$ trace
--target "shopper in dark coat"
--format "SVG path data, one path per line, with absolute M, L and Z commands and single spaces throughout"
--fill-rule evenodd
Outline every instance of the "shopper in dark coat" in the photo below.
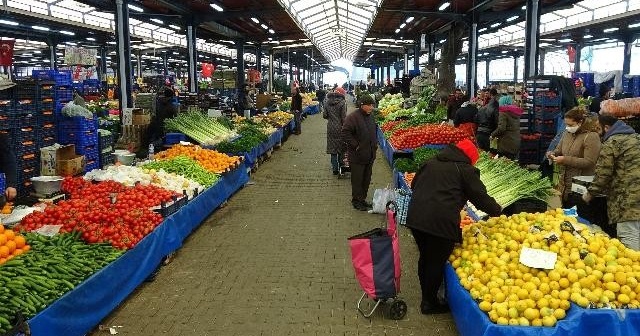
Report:
M 327 90 L 322 86 L 320 86 L 318 90 L 316 92 L 316 97 L 319 103 L 319 107 L 321 111 L 324 109 L 324 101 L 327 95 Z
M 325 107 L 322 114 L 323 118 L 328 120 L 327 127 L 327 147 L 326 152 L 331 155 L 331 162 L 333 174 L 337 175 L 339 171 L 339 164 L 344 151 L 344 147 L 341 135 L 342 129 L 346 116 L 346 100 L 344 94 L 336 92 L 330 92 L 325 99 Z
M 374 118 L 371 114 L 373 110 L 375 102 L 370 95 L 364 95 L 358 102 L 359 109 L 352 112 L 346 118 L 342 128 L 342 138 L 345 144 L 350 164 L 351 174 L 352 198 L 352 204 L 355 209 L 363 211 L 371 209 L 371 204 L 366 202 L 367 195 L 371 179 L 373 163 L 376 157 L 377 143 L 376 124 Z
M 512 102 L 509 95 L 500 99 L 501 104 L 499 108 L 499 119 L 498 126 L 492 133 L 490 137 L 497 138 L 497 153 L 514 161 L 517 157 L 520 149 L 521 136 L 520 131 L 520 119 L 524 111 L 519 107 L 511 104 Z
M 426 314 L 434 314 L 448 311 L 448 306 L 439 302 L 437 298 L 437 292 L 443 280 L 445 263 L 452 252 L 455 244 L 462 242 L 462 233 L 460 227 L 460 212 L 467 201 L 471 201 L 477 208 L 492 216 L 498 216 L 501 212 L 501 207 L 487 192 L 480 178 L 479 170 L 473 166 L 479 158 L 478 150 L 470 140 L 466 139 L 455 145 L 450 145 L 420 167 L 412 182 L 412 197 L 409 205 L 406 224 L 411 230 L 419 250 L 418 273 L 422 292 L 421 313 Z
M 463 130 L 474 137 L 477 131 L 477 126 L 476 122 L 478 110 L 475 104 L 468 102 L 464 102 L 461 107 L 455 113 L 453 120 L 455 127 Z
M 178 112 L 177 107 L 173 103 L 175 96 L 175 92 L 169 87 L 165 87 L 160 90 L 157 97 L 156 110 L 147 129 L 144 141 L 142 141 L 137 153 L 139 158 L 144 158 L 148 156 L 149 145 L 154 144 L 155 151 L 159 151 L 162 144 L 162 139 L 165 133 L 164 124 L 166 119 L 174 118 Z
M 491 98 L 487 104 L 478 110 L 477 118 L 478 130 L 477 128 L 476 138 L 479 148 L 490 152 L 490 139 L 491 133 L 498 127 L 499 111 L 499 106 L 497 98 L 498 94 L 496 89 L 491 89 L 489 92 Z
M 299 87 L 295 87 L 292 93 L 292 97 L 291 110 L 294 115 L 295 125 L 296 123 L 295 130 L 294 134 L 301 134 L 302 109 L 302 98 Z
M 10 139 L 7 134 L 0 134 L 0 172 L 5 174 L 5 201 L 11 201 L 17 196 L 17 192 L 16 188 L 17 184 L 17 166 L 16 159 Z M 4 205 L 5 202 L 0 201 Z

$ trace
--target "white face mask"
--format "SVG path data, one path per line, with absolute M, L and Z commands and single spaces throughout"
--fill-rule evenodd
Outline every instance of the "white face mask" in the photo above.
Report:
M 572 133 L 576 133 L 580 126 L 578 125 L 574 126 L 567 126 L 566 128 L 567 132 Z

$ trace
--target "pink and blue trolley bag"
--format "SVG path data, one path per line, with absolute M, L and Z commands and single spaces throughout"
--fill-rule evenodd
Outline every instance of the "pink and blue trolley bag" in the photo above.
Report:
M 397 205 L 391 201 L 387 206 L 386 216 L 387 220 L 387 228 L 377 228 L 348 238 L 352 258 L 352 262 L 357 280 L 364 292 L 357 304 L 357 309 L 365 318 L 369 318 L 382 303 L 385 307 L 385 315 L 392 319 L 397 320 L 404 318 L 407 311 L 407 304 L 397 296 L 400 290 L 400 279 L 401 273 L 398 235 L 396 221 L 396 213 Z M 370 298 L 376 303 L 369 313 L 360 308 L 365 296 Z

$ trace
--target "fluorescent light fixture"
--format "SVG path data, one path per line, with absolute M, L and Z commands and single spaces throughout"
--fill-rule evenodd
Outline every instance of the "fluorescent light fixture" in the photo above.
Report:
M 113 45 L 118 44 L 114 41 L 108 41 L 107 44 Z
M 73 36 L 75 35 L 75 33 L 70 31 L 60 30 L 62 31 L 58 31 L 62 34 Z
M 521 7 L 522 10 L 526 10 L 527 6 L 526 8 L 526 5 L 525 5 Z
M 508 51 L 502 51 L 502 54 L 504 54 L 508 53 Z
M 12 21 L 6 20 L 0 20 L 0 24 L 15 26 L 18 26 L 19 24 L 20 23 Z
M 51 30 L 47 27 L 37 26 L 32 26 L 33 29 L 38 30 L 44 31 L 48 31 Z
M 400 32 L 400 29 L 396 29 L 395 32 L 396 34 Z
M 439 11 L 443 11 L 449 7 L 450 6 L 450 2 L 449 1 L 445 1 L 447 2 L 442 3 L 438 9 Z
M 586 39 L 592 38 L 593 36 L 589 34 L 585 35 L 584 34 L 583 38 Z
M 261 24 L 261 27 L 264 29 L 269 29 L 267 25 L 263 24 Z
M 566 39 L 559 39 L 558 42 L 563 43 L 571 42 L 573 40 L 569 38 L 564 38 Z
M 501 25 L 501 23 L 497 22 L 499 23 L 495 23 L 490 26 L 491 28 L 495 28 Z
M 409 16 L 406 20 L 406 23 L 411 23 L 414 19 L 414 18 L 412 15 L 410 18 Z
M 269 33 L 271 34 L 275 34 L 275 31 L 273 29 L 269 29 Z
M 479 33 L 480 31 L 480 33 L 485 31 L 488 29 L 485 27 L 478 30 Z
M 519 18 L 519 16 L 513 16 L 509 18 L 505 21 L 509 22 L 513 21 Z
M 443 39 L 439 41 L 440 44 L 444 43 L 446 40 L 447 39 Z
M 618 31 L 620 29 L 616 27 L 611 27 L 613 28 L 608 28 L 603 30 L 603 32 L 607 33 L 612 32 Z
M 64 54 L 62 53 L 56 53 L 56 55 L 60 56 L 64 56 Z
M 406 23 L 402 23 L 399 27 L 401 29 L 403 29 L 406 25 Z
M 540 42 L 539 47 L 544 47 L 549 46 L 552 44 L 546 43 L 541 43 Z
M 34 50 L 33 53 L 36 54 L 40 54 L 43 52 L 39 50 Z
M 153 18 L 151 19 L 150 20 L 150 21 L 160 24 L 164 24 L 164 22 L 162 20 Z
M 86 40 L 91 41 L 95 41 L 96 39 L 92 37 L 87 37 Z
M 223 11 L 223 8 L 220 6 L 216 4 L 211 4 L 211 7 L 215 10 L 221 12 Z
M 252 16 L 251 20 L 256 23 L 259 23 L 259 20 L 257 18 L 253 17 Z
M 171 24 L 173 25 L 169 25 L 169 27 L 174 29 L 177 30 L 181 30 L 181 27 Z
M 140 7 L 130 4 L 128 4 L 128 8 L 138 12 L 144 12 L 144 9 Z
M 628 25 L 628 28 L 635 28 L 640 27 L 640 23 L 636 23 Z

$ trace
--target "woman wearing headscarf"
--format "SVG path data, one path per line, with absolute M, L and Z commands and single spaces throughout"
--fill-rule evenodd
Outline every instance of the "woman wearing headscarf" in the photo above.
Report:
M 517 158 L 520 148 L 521 135 L 520 132 L 520 118 L 524 111 L 519 107 L 513 104 L 512 96 L 502 96 L 499 100 L 499 109 L 498 126 L 491 134 L 491 138 L 497 138 L 497 149 L 498 155 L 506 157 L 513 160 Z
M 341 132 L 344 121 L 346 117 L 346 101 L 343 88 L 338 88 L 341 90 L 336 90 L 327 94 L 324 101 L 323 118 L 327 120 L 327 146 L 326 151 L 331 157 L 331 163 L 333 175 L 338 175 L 340 162 L 344 149 Z

